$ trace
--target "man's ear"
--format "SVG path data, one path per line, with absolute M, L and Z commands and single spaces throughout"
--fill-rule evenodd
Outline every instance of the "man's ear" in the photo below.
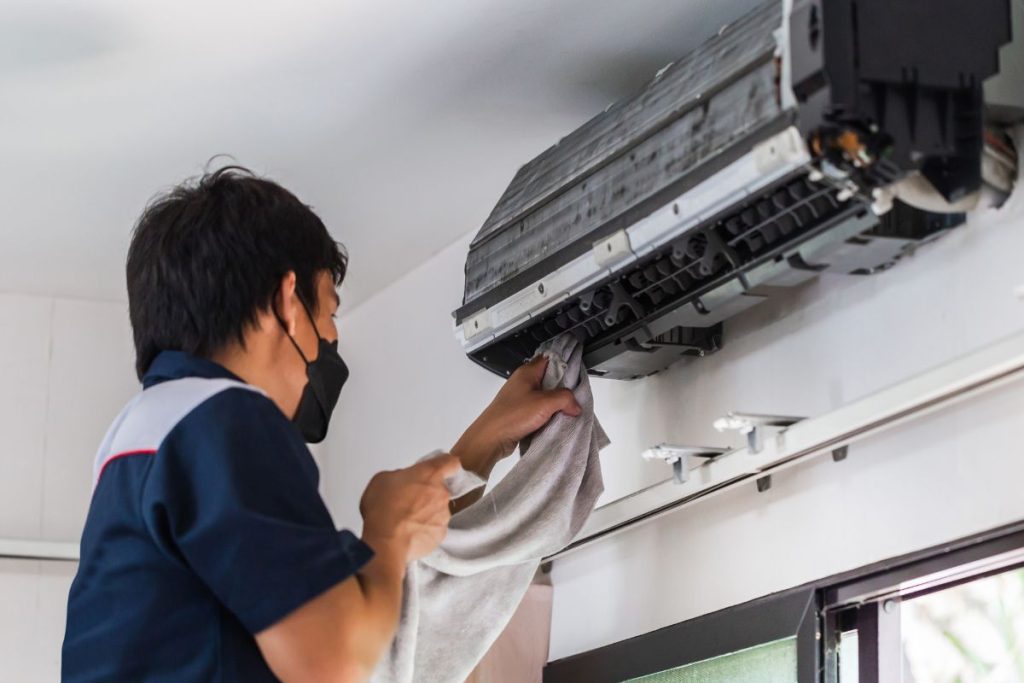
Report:
M 281 279 L 279 288 L 273 302 L 276 311 L 290 336 L 295 337 L 298 317 L 301 306 L 296 293 L 296 276 L 294 271 L 288 271 Z

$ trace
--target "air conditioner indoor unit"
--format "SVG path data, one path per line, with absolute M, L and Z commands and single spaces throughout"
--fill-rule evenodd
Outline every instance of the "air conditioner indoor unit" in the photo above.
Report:
M 721 321 L 824 272 L 866 274 L 889 267 L 910 250 L 963 222 L 963 212 L 985 198 L 1010 192 L 1017 156 L 1005 126 L 1024 119 L 1020 3 L 1004 0 L 771 0 L 728 26 L 691 53 L 661 70 L 636 96 L 613 105 L 522 167 L 469 247 L 463 304 L 454 314 L 456 334 L 470 358 L 495 373 L 507 375 L 546 340 L 570 330 L 584 345 L 584 360 L 591 374 L 626 379 L 654 373 L 681 359 L 715 351 L 722 344 Z

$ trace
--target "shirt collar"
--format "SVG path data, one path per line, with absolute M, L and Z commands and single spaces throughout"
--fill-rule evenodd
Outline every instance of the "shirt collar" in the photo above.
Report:
M 212 379 L 222 378 L 243 381 L 221 365 L 213 361 L 192 355 L 182 351 L 166 350 L 160 352 L 151 363 L 143 378 L 143 387 L 147 388 L 165 381 L 190 377 L 196 377 Z

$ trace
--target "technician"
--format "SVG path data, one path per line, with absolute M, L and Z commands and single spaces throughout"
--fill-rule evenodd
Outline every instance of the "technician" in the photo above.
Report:
M 97 454 L 92 500 L 82 538 L 80 566 L 70 590 L 62 668 L 64 681 L 239 681 L 365 681 L 392 639 L 399 617 L 406 564 L 429 553 L 443 539 L 451 513 L 479 496 L 450 501 L 443 481 L 460 466 L 487 477 L 498 460 L 512 453 L 519 439 L 543 426 L 556 411 L 578 416 L 580 409 L 569 390 L 543 391 L 539 387 L 545 361 L 532 361 L 516 371 L 448 453 L 404 469 L 375 474 L 361 497 L 362 535 L 336 530 L 318 490 L 318 470 L 305 443 L 322 441 L 348 371 L 337 350 L 337 289 L 346 274 L 347 256 L 311 209 L 278 184 L 231 166 L 177 187 L 149 205 L 136 223 L 127 258 L 127 287 L 138 374 L 144 388 L 114 421 Z M 372 459 L 373 452 L 348 455 Z

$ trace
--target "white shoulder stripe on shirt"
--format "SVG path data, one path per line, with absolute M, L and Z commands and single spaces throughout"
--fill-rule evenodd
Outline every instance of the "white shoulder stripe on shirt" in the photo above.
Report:
M 93 489 L 97 485 L 104 466 L 118 456 L 141 453 L 155 453 L 165 438 L 176 425 L 196 407 L 216 394 L 231 388 L 240 388 L 264 394 L 259 388 L 234 380 L 189 377 L 162 382 L 143 391 L 131 400 L 112 423 L 97 452 L 93 470 Z

